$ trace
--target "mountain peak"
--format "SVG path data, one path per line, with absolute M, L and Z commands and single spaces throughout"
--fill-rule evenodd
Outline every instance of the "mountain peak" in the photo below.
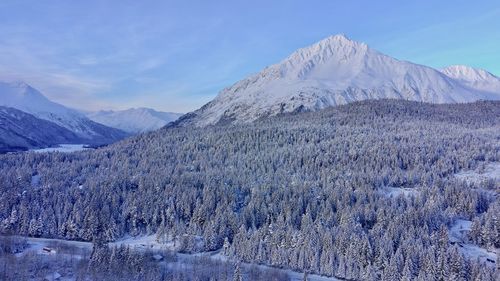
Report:
M 31 86 L 23 81 L 19 80 L 10 81 L 8 80 L 6 81 L 0 81 L 0 86 L 7 88 L 17 89 L 24 90 L 28 88 L 31 88 Z
M 345 35 L 343 34 L 337 34 L 328 37 L 318 42 L 318 44 L 324 44 L 347 45 L 352 45 L 358 42 L 352 40 Z
M 338 34 L 336 35 L 330 36 L 310 46 L 297 50 L 291 57 L 295 54 L 300 54 L 302 55 L 307 54 L 311 55 L 315 54 L 319 55 L 324 54 L 328 54 L 330 55 L 352 51 L 352 49 L 366 49 L 368 48 L 366 44 L 357 42 L 348 38 L 342 34 Z
M 368 99 L 400 99 L 439 103 L 467 102 L 482 99 L 500 99 L 500 89 L 494 79 L 478 83 L 468 83 L 451 75 L 426 66 L 398 60 L 369 48 L 367 44 L 354 41 L 344 35 L 340 34 L 328 37 L 309 46 L 297 50 L 279 63 L 267 67 L 262 71 L 238 82 L 220 92 L 215 99 L 194 112 L 186 115 L 177 123 L 181 125 L 192 124 L 199 126 L 221 123 L 230 123 L 249 122 L 264 117 L 290 112 L 319 110 L 323 108 Z M 449 70 L 450 73 L 461 73 L 468 69 L 464 67 L 456 67 Z M 473 70 L 483 76 L 490 74 L 485 71 Z
M 15 81 L 10 83 L 13 87 L 22 88 L 27 88 L 31 86 L 23 81 Z
M 350 39 L 343 35 L 339 34 L 328 37 L 310 46 L 299 49 L 292 54 L 280 63 L 271 67 L 274 73 L 279 73 L 279 78 L 296 78 L 305 79 L 312 73 L 326 65 L 327 68 L 332 68 L 332 65 L 347 64 L 351 64 L 358 65 L 363 60 L 369 49 L 366 44 L 357 42 Z
M 22 81 L 4 82 L 0 82 L 0 97 L 4 98 L 4 103 L 8 102 L 5 100 L 18 99 L 22 99 L 26 98 L 33 99 L 39 101 L 47 99 L 39 92 L 28 84 Z

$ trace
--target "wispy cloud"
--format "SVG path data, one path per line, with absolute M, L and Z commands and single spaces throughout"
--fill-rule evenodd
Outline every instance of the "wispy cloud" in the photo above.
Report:
M 145 7 L 118 7 L 113 11 L 98 4 L 93 7 L 93 13 L 78 12 L 78 7 L 68 9 L 69 15 L 61 14 L 59 9 L 52 10 L 48 7 L 37 7 L 46 11 L 31 20 L 8 19 L 2 20 L 2 14 L 0 10 L 0 79 L 9 80 L 23 80 L 42 90 L 49 98 L 73 107 L 91 109 L 107 106 L 121 107 L 131 101 L 149 100 L 151 105 L 162 104 L 161 99 L 167 99 L 172 88 L 167 86 L 162 89 L 162 85 L 172 84 L 171 80 L 190 72 L 190 67 L 183 67 L 178 57 L 190 53 L 194 53 L 205 36 L 213 26 L 221 24 L 218 20 L 206 22 L 193 31 L 183 34 L 182 22 L 163 15 L 137 15 L 135 8 L 139 10 Z M 199 102 L 190 102 L 184 99 L 187 104 L 182 109 L 193 108 Z M 115 18 L 106 18 L 102 13 L 106 14 L 112 12 Z M 202 64 L 203 59 L 198 59 L 197 68 Z M 185 57 L 188 64 L 192 57 Z M 196 85 L 198 79 L 194 79 L 192 85 Z M 29 12 L 31 7 L 24 7 Z M 15 8 L 15 3 L 9 8 Z
M 436 5 L 434 0 L 416 4 L 377 3 L 360 10 L 360 3 L 311 0 L 313 4 L 296 1 L 287 4 L 257 0 L 251 2 L 230 1 L 223 3 L 216 1 L 158 1 L 153 4 L 142 1 L 17 1 L 7 0 L 0 3 L 0 79 L 23 80 L 40 89 L 50 98 L 70 106 L 87 109 L 120 108 L 131 106 L 148 106 L 171 111 L 192 111 L 215 96 L 219 90 L 270 64 L 278 62 L 296 48 L 305 46 L 324 36 L 341 32 L 371 43 L 394 56 L 436 66 L 449 62 L 470 64 L 486 68 L 496 74 L 500 74 L 498 48 L 498 5 L 470 5 L 467 9 L 456 5 L 440 12 L 428 9 Z M 473 39 L 468 44 L 460 44 L 465 37 Z

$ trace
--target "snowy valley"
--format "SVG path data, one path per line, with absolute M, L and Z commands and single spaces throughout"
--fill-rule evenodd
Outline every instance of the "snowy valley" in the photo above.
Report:
M 439 70 L 391 58 L 338 34 L 295 52 L 283 61 L 224 90 L 212 101 L 195 111 L 184 115 L 140 108 L 118 111 L 79 112 L 50 101 L 29 85 L 22 83 L 1 83 L 0 135 L 4 151 L 20 148 L 35 152 L 0 156 L 0 220 L 1 246 L 0 275 L 7 279 L 81 280 L 84 275 L 109 280 L 232 280 L 429 280 L 437 275 L 443 280 L 494 280 L 497 273 L 499 249 L 500 175 L 499 136 L 500 128 L 499 79 L 488 72 L 463 66 L 454 66 Z M 13 262 L 20 263 L 18 270 L 1 270 Z
M 6 252 L 0 258 L 0 266 L 15 261 L 24 265 L 17 270 L 0 271 L 0 276 L 32 276 L 42 249 L 56 240 L 36 240 L 40 238 L 83 242 L 63 242 L 74 246 L 85 245 L 86 257 L 82 263 L 68 262 L 67 257 L 52 253 L 45 269 L 36 271 L 43 276 L 56 273 L 70 280 L 79 274 L 119 280 L 186 280 L 195 276 L 202 278 L 257 280 L 300 280 L 305 276 L 310 280 L 426 280 L 439 275 L 446 281 L 467 275 L 466 280 L 496 280 L 499 246 L 497 216 L 500 210 L 497 178 L 500 105 L 495 100 L 461 104 L 435 104 L 395 100 L 368 100 L 311 112 L 299 112 L 262 119 L 236 126 L 232 124 L 189 128 L 169 126 L 98 149 L 64 154 L 39 153 L 0 156 L 0 218 L 0 229 L 3 234 L 15 234 L 28 238 L 35 257 Z M 137 261 L 127 265 L 126 276 L 116 274 L 120 266 L 100 267 L 95 264 L 119 264 L 118 253 L 127 252 Z
M 176 113 L 162 112 L 147 108 L 137 108 L 119 111 L 81 112 L 51 101 L 40 92 L 24 82 L 0 82 L 0 153 L 38 149 L 49 151 L 69 151 L 65 149 L 56 149 L 68 145 L 77 145 L 95 147 L 106 145 L 136 134 L 158 129 L 177 119 L 182 114 Z
M 500 1 L 288 1 L 131 1 L 109 0 L 68 1 L 4 0 L 0 2 L 0 281 L 500 281 Z
M 120 130 L 109 127 L 92 121 L 79 112 L 49 100 L 41 93 L 24 82 L 0 82 L 0 105 L 3 109 L 2 128 L 0 132 L 0 147 L 3 152 L 24 150 L 56 146 L 60 144 L 68 144 L 105 145 L 122 139 L 130 135 Z M 10 115 L 4 114 L 10 112 L 15 113 Z

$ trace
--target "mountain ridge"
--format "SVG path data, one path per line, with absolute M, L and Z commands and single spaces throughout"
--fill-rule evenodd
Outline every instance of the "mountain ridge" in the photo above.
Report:
M 482 88 L 474 87 L 431 67 L 398 60 L 368 47 L 368 45 L 351 40 L 343 35 L 335 35 L 322 40 L 310 46 L 299 49 L 280 62 L 267 67 L 260 72 L 249 76 L 222 90 L 214 99 L 197 110 L 182 117 L 176 124 L 180 126 L 203 126 L 221 123 L 236 123 L 249 122 L 264 117 L 293 111 L 313 111 L 328 107 L 366 99 L 381 99 L 386 98 L 403 99 L 437 103 L 469 102 L 482 99 L 500 99 L 500 93 L 491 93 Z
M 124 110 L 112 111 L 114 110 L 103 110 L 95 112 L 91 112 L 86 114 L 87 117 L 92 120 L 110 127 L 117 128 L 123 131 L 134 134 L 152 131 L 160 128 L 180 117 L 182 114 L 179 113 L 165 112 L 158 111 L 150 108 L 138 107 L 140 108 L 132 108 Z
M 0 106 L 0 153 L 12 151 L 23 150 L 45 147 L 62 143 L 79 143 L 83 141 L 73 132 L 52 122 L 38 118 L 30 114 L 14 108 L 8 107 Z
M 32 115 L 37 118 L 51 122 L 59 126 L 67 129 L 75 133 L 84 143 L 101 145 L 110 143 L 122 139 L 129 135 L 120 130 L 103 125 L 90 120 L 81 113 L 77 111 L 54 102 L 45 97 L 42 93 L 24 82 L 0 82 L 0 106 L 10 107 Z
M 500 93 L 500 78 L 489 72 L 483 69 L 462 65 L 452 65 L 440 70 L 447 76 L 460 81 L 469 87 L 480 90 L 488 92 L 496 93 Z

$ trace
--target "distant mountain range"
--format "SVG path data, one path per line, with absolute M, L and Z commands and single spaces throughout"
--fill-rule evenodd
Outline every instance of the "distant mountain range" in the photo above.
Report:
M 45 97 L 42 93 L 24 82 L 0 82 L 0 132 L 0 152 L 22 150 L 52 146 L 59 144 L 74 144 L 105 145 L 135 134 L 155 130 L 178 118 L 181 114 L 177 113 L 161 112 L 146 108 L 136 108 L 119 111 L 103 111 L 83 113 L 54 102 Z
M 116 111 L 101 111 L 88 113 L 87 117 L 92 120 L 110 127 L 117 128 L 126 132 L 133 134 L 151 131 L 158 129 L 173 121 L 177 120 L 182 114 L 178 113 L 164 112 L 157 111 L 149 108 L 133 108 L 131 109 Z
M 36 118 L 47 121 L 66 129 L 78 136 L 69 143 L 77 142 L 82 143 L 96 145 L 101 145 L 114 142 L 128 136 L 128 134 L 120 130 L 102 125 L 91 120 L 81 113 L 75 110 L 49 100 L 40 92 L 29 85 L 23 82 L 8 83 L 0 82 L 0 106 L 14 108 L 29 114 Z M 23 124 L 24 127 L 29 127 L 29 124 Z
M 183 115 L 178 113 L 160 112 L 146 108 L 136 108 L 119 111 L 80 112 L 51 101 L 34 88 L 23 82 L 13 83 L 0 82 L 0 99 L 2 128 L 0 138 L 0 149 L 11 147 L 42 147 L 62 142 L 92 144 L 98 145 L 111 143 L 130 135 L 155 130 L 171 122 L 175 126 L 203 126 L 224 123 L 243 123 L 278 114 L 305 111 L 315 111 L 328 107 L 368 99 L 399 99 L 438 103 L 455 103 L 470 102 L 483 99 L 500 100 L 500 78 L 484 70 L 458 65 L 438 70 L 429 67 L 395 59 L 370 48 L 366 44 L 353 41 L 342 35 L 335 35 L 310 46 L 298 50 L 279 63 L 271 66 L 222 90 L 217 97 L 196 111 Z
M 268 67 L 258 73 L 240 81 L 220 92 L 216 98 L 194 112 L 186 114 L 177 121 L 175 125 L 186 126 L 190 125 L 202 126 L 220 123 L 234 123 L 249 122 L 263 117 L 297 111 L 314 111 L 327 107 L 368 99 L 377 99 L 392 98 L 437 103 L 446 103 L 469 102 L 482 99 L 500 99 L 500 79 L 486 71 L 464 66 L 453 66 L 441 70 L 396 59 L 369 48 L 366 44 L 353 41 L 342 35 L 336 35 L 325 39 L 311 46 L 297 50 L 282 62 Z
M 51 146 L 64 143 L 81 143 L 83 140 L 75 133 L 52 122 L 38 118 L 32 115 L 13 108 L 0 106 L 0 153 L 4 152 Z

